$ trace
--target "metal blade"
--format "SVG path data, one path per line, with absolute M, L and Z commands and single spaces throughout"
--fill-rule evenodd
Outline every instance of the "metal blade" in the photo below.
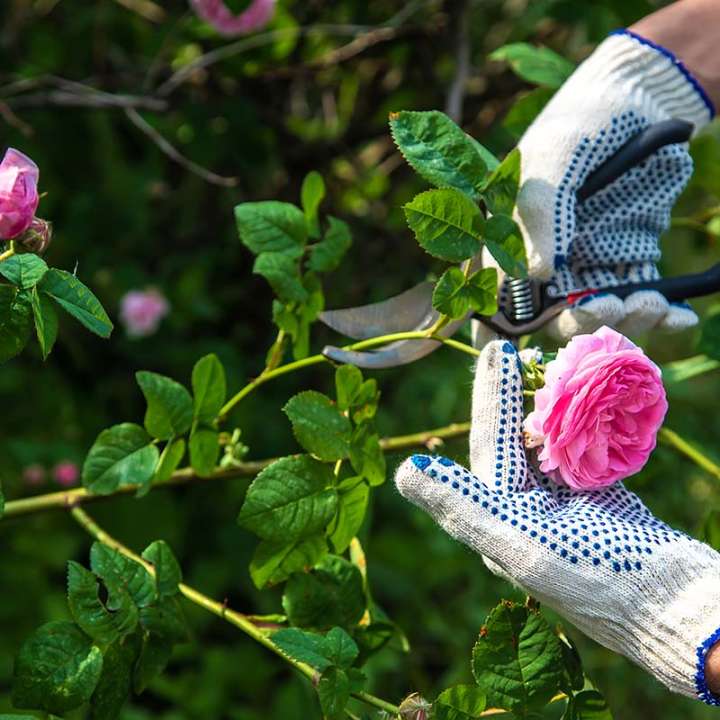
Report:
M 398 295 L 387 300 L 358 307 L 326 311 L 320 314 L 320 320 L 329 327 L 345 336 L 357 339 L 367 339 L 378 336 L 428 327 L 437 319 L 438 315 L 432 308 L 433 283 L 425 281 Z

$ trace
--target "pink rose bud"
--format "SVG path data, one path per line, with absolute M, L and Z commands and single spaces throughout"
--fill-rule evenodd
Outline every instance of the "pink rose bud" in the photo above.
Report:
M 22 153 L 9 147 L 0 165 L 0 239 L 6 240 L 14 238 L 30 227 L 39 202 L 37 187 L 39 176 L 39 169 L 33 161 Z
M 37 217 L 34 217 L 28 229 L 15 240 L 29 251 L 39 255 L 44 253 L 47 249 L 52 239 L 52 223 Z
M 24 483 L 30 486 L 38 486 L 43 484 L 46 479 L 46 469 L 41 465 L 36 463 L 27 466 L 23 469 L 22 476 Z
M 214 27 L 221 35 L 230 36 L 247 34 L 266 25 L 272 17 L 275 9 L 275 0 L 255 0 L 243 11 L 237 14 L 233 13 L 227 6 L 223 0 L 189 0 L 197 15 Z
M 538 455 L 541 471 L 550 475 L 560 484 L 586 491 L 604 488 L 637 472 L 644 466 L 656 444 L 656 436 L 665 416 L 668 406 L 660 370 L 640 349 L 622 335 L 607 327 L 602 327 L 591 335 L 580 335 L 573 338 L 545 368 L 545 386 L 535 392 L 535 410 L 528 415 L 524 426 L 527 444 L 532 447 L 542 445 Z
M 76 485 L 80 476 L 79 468 L 74 462 L 66 460 L 56 464 L 52 471 L 53 478 L 56 483 L 65 487 L 70 487 Z
M 121 300 L 119 317 L 125 328 L 128 336 L 136 338 L 152 335 L 156 332 L 162 319 L 169 313 L 170 307 L 168 301 L 158 290 L 149 289 L 144 291 L 136 290 L 128 292 Z

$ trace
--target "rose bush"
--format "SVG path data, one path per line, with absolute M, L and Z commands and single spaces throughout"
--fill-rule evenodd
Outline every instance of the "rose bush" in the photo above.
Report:
M 575 336 L 546 366 L 545 385 L 535 393 L 535 408 L 525 420 L 526 441 L 529 447 L 543 446 L 538 455 L 542 472 L 550 474 L 557 482 L 577 490 L 594 490 L 604 488 L 637 472 L 644 466 L 656 444 L 656 436 L 665 416 L 668 406 L 660 370 L 640 349 L 624 336 L 605 326 L 592 334 Z

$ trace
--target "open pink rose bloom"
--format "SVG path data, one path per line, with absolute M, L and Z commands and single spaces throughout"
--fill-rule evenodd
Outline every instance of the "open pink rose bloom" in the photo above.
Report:
M 557 482 L 577 490 L 593 490 L 606 487 L 637 472 L 644 466 L 656 444 L 656 436 L 665 416 L 668 406 L 659 368 L 635 345 L 622 335 L 607 327 L 602 327 L 591 335 L 579 335 L 571 340 L 546 367 L 544 387 L 535 393 L 535 410 L 529 414 L 525 422 L 527 444 L 531 447 L 543 445 L 538 454 L 541 471 L 548 474 Z
M 233 13 L 222 0 L 191 0 L 192 7 L 199 16 L 214 27 L 220 34 L 230 36 L 246 34 L 262 27 L 267 24 L 272 17 L 275 6 L 275 0 L 253 0 L 245 10 L 237 14 Z
M 170 312 L 170 305 L 166 298 L 156 289 L 130 291 L 121 298 L 119 316 L 129 336 L 136 338 L 144 337 L 154 334 L 157 330 L 161 321 Z
M 14 238 L 26 230 L 31 224 L 39 202 L 37 187 L 39 176 L 39 170 L 36 164 L 29 158 L 17 150 L 9 147 L 0 165 L 0 241 Z

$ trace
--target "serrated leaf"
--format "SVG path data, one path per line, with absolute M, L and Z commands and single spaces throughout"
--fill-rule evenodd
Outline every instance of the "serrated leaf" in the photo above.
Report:
M 152 437 L 163 440 L 176 436 L 182 435 L 190 429 L 193 418 L 193 401 L 191 395 L 184 386 L 168 377 L 150 371 L 138 371 L 136 375 L 136 379 L 145 397 L 147 404 L 147 408 L 144 421 L 145 427 Z
M 58 330 L 58 320 L 56 311 L 52 301 L 48 296 L 38 292 L 37 288 L 33 288 L 31 295 L 31 302 L 37 337 L 41 349 L 43 360 L 47 359 L 52 349 L 57 338 Z
M 349 668 L 359 655 L 359 650 L 357 645 L 350 635 L 340 627 L 333 627 L 327 632 L 324 642 L 324 652 L 327 658 L 334 664 L 343 668 Z
M 119 552 L 99 542 L 95 542 L 91 547 L 90 558 L 90 565 L 93 572 L 103 580 L 109 591 L 109 598 L 106 604 L 109 609 L 116 610 L 119 604 L 115 596 L 126 592 L 138 608 L 142 609 L 154 603 L 157 599 L 157 593 L 154 579 L 141 564 L 123 555 Z
M 486 699 L 484 694 L 478 687 L 471 685 L 457 685 L 442 691 L 433 704 L 433 717 L 437 720 L 474 720 L 483 712 L 486 706 Z
M 386 480 L 386 463 L 385 456 L 379 442 L 379 437 L 368 424 L 364 424 L 354 430 L 350 446 L 350 459 L 352 466 L 356 473 L 366 479 L 371 486 L 381 485 Z
M 409 164 L 426 180 L 437 187 L 453 187 L 472 198 L 477 196 L 477 188 L 482 184 L 487 170 L 486 165 L 471 138 L 446 115 L 438 111 L 420 112 L 404 111 L 390 115 L 390 128 L 395 143 Z
M 172 475 L 180 464 L 185 454 L 185 441 L 182 437 L 173 441 L 169 441 L 164 448 L 160 456 L 154 478 L 151 478 L 152 482 L 157 483 L 161 483 L 167 481 Z M 150 489 L 150 482 L 145 487 Z M 140 495 L 140 490 L 137 494 Z
M 432 302 L 435 309 L 451 318 L 456 319 L 462 318 L 471 310 L 484 315 L 490 315 L 497 311 L 497 274 L 495 268 L 485 268 L 467 278 L 459 268 L 451 266 L 440 278 L 434 287 Z
M 291 625 L 322 630 L 334 626 L 352 627 L 363 615 L 366 605 L 362 576 L 358 568 L 347 560 L 338 556 L 328 555 L 309 573 L 301 573 L 293 575 L 286 584 L 282 600 L 283 608 Z
M 258 255 L 265 252 L 289 252 L 299 258 L 307 237 L 307 226 L 303 212 L 292 204 L 274 201 L 263 201 L 261 202 L 244 203 L 235 207 L 235 216 L 241 241 L 252 252 Z
M 188 636 L 188 631 L 186 622 L 177 598 L 173 597 L 166 597 L 155 604 L 140 609 L 140 622 L 145 631 L 159 638 L 172 645 L 187 640 Z
M 220 450 L 219 439 L 219 431 L 208 428 L 198 428 L 191 434 L 189 442 L 190 462 L 193 469 L 199 477 L 209 477 L 213 472 L 216 466 Z
M 473 650 L 472 667 L 477 684 L 486 694 L 488 704 L 522 714 L 541 707 L 552 697 L 559 687 L 562 677 L 562 656 L 559 640 L 543 617 L 538 612 L 504 601 L 492 611 Z
M 317 272 L 328 272 L 336 269 L 340 264 L 342 259 L 352 243 L 352 237 L 348 226 L 345 222 L 328 215 L 329 227 L 325 233 L 323 239 L 312 247 L 308 263 L 310 269 Z
M 288 401 L 283 410 L 292 423 L 293 433 L 302 447 L 320 459 L 326 461 L 333 461 L 347 457 L 349 450 L 349 444 L 352 428 L 349 420 L 328 397 L 318 392 L 310 390 L 297 394 Z
M 179 593 L 178 586 L 182 581 L 182 572 L 178 562 L 169 546 L 165 541 L 160 540 L 152 543 L 143 551 L 142 557 L 153 565 L 155 570 L 155 581 L 158 598 L 162 599 L 175 596 Z
M 90 701 L 91 709 L 90 716 L 92 720 L 116 720 L 119 716 L 122 709 L 132 690 L 132 677 L 134 664 L 138 656 L 139 648 L 138 637 L 137 635 L 115 643 L 105 650 L 103 658 L 103 670 L 99 681 Z
M 91 639 L 71 622 L 54 621 L 41 626 L 23 643 L 15 663 L 12 699 L 14 706 L 20 709 L 42 709 L 54 714 L 61 714 L 78 707 L 90 698 L 101 676 L 103 661 L 101 650 L 92 643 Z
M 335 384 L 336 390 L 337 406 L 340 411 L 346 411 L 351 407 L 363 384 L 363 376 L 361 371 L 356 366 L 345 364 L 340 366 L 336 369 L 335 376 Z
M 266 279 L 279 299 L 285 303 L 295 302 L 304 303 L 307 298 L 307 292 L 303 286 L 297 258 L 286 252 L 263 252 L 256 259 L 253 266 L 253 273 L 260 275 Z
M 289 628 L 280 630 L 272 635 L 273 642 L 290 657 L 310 665 L 322 671 L 333 664 L 327 655 L 323 636 L 318 634 L 305 631 L 295 628 Z
M 115 491 L 118 487 L 131 484 L 143 485 L 151 480 L 158 462 L 159 456 L 157 448 L 151 444 L 151 438 L 143 428 L 131 423 L 122 423 L 102 431 L 91 448 L 84 462 L 82 473 L 82 483 L 93 494 L 109 494 Z
M 208 424 L 212 423 L 219 413 L 225 401 L 227 392 L 225 371 L 218 357 L 214 354 L 208 354 L 195 363 L 192 373 L 192 381 L 194 416 L 196 422 Z
M 1 284 L 0 289 L 0 362 L 4 362 L 20 353 L 26 345 L 29 339 L 32 325 L 32 308 L 30 294 L 26 291 L 19 291 L 11 285 Z
M 370 489 L 361 478 L 354 477 L 343 481 L 338 487 L 338 510 L 333 528 L 329 538 L 337 554 L 343 553 L 349 545 L 352 539 L 358 532 L 364 520 L 369 499 Z
M 403 207 L 408 225 L 412 229 L 419 244 L 431 255 L 452 262 L 459 262 L 472 257 L 480 251 L 484 221 L 478 206 L 466 196 L 454 189 L 428 190 L 418 195 Z
M 327 542 L 323 533 L 296 540 L 289 543 L 282 541 L 270 541 L 264 540 L 257 546 L 249 567 L 250 574 L 253 582 L 259 590 L 270 584 L 276 584 L 284 581 L 295 572 L 308 569 L 321 560 L 328 552 Z
M 344 670 L 333 666 L 328 668 L 322 673 L 318 682 L 317 691 L 323 715 L 327 720 L 335 720 L 344 716 L 344 711 L 350 697 L 350 683 L 347 674 Z
M 489 59 L 499 61 L 507 61 L 515 73 L 523 79 L 536 84 L 551 88 L 559 88 L 575 70 L 575 65 L 548 48 L 532 46 L 526 43 L 519 42 L 502 46 L 489 55 Z
M 495 268 L 484 268 L 475 273 L 468 278 L 466 289 L 468 295 L 470 306 L 475 312 L 484 315 L 491 315 L 497 312 L 497 273 Z
M 305 177 L 302 184 L 301 193 L 301 201 L 310 235 L 313 237 L 319 237 L 318 209 L 326 193 L 325 184 L 321 175 L 315 171 L 311 171 Z
M 500 214 L 511 215 L 514 208 L 520 183 L 521 158 L 519 148 L 514 148 L 491 174 L 485 186 L 482 190 L 482 196 L 489 210 L 493 215 Z
M 512 277 L 527 278 L 527 262 L 524 245 L 520 230 L 510 216 L 498 214 L 487 219 L 484 229 L 484 243 L 488 250 L 503 270 Z
M 138 624 L 138 612 L 129 595 L 123 591 L 115 595 L 118 607 L 111 613 L 100 600 L 98 583 L 95 575 L 74 561 L 69 561 L 67 575 L 68 603 L 73 619 L 83 631 L 101 646 L 107 646 L 131 633 Z
M 95 296 L 80 280 L 70 273 L 54 268 L 50 268 L 37 286 L 39 290 L 53 298 L 60 306 L 92 332 L 104 338 L 108 338 L 112 331 L 113 325 L 99 301 Z
M 337 492 L 331 487 L 334 478 L 331 468 L 305 455 L 282 458 L 261 471 L 249 488 L 238 518 L 239 524 L 266 540 L 287 542 L 312 535 L 324 529 L 335 514 L 337 506 Z
M 31 289 L 42 279 L 48 270 L 48 266 L 43 259 L 36 255 L 31 253 L 23 253 L 14 255 L 0 263 L 0 274 L 8 280 L 12 284 L 22 289 Z

